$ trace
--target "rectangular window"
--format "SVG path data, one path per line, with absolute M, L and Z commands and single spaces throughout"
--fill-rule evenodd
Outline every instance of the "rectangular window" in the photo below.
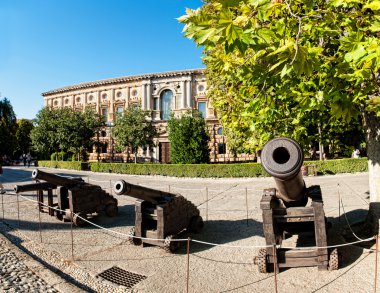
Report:
M 103 118 L 107 123 L 108 119 L 108 108 L 102 108 L 102 116 Z
M 206 118 L 206 102 L 198 102 L 198 110 L 201 114 L 203 118 Z
M 118 114 L 122 114 L 124 109 L 123 108 L 122 106 L 118 106 L 117 108 L 117 112 Z
M 218 143 L 218 154 L 226 154 L 226 147 L 225 143 Z

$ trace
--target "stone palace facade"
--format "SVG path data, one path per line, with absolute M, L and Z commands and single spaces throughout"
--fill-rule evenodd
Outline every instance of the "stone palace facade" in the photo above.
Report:
M 95 137 L 103 146 L 97 150 L 94 148 L 90 156 L 90 160 L 117 161 L 128 161 L 134 156 L 127 151 L 120 153 L 115 152 L 112 130 L 117 114 L 131 107 L 138 106 L 145 110 L 151 111 L 153 123 L 160 129 L 160 135 L 157 139 L 156 146 L 153 150 L 140 150 L 138 154 L 138 160 L 166 163 L 170 162 L 170 144 L 167 131 L 167 122 L 171 112 L 180 115 L 190 108 L 197 109 L 202 113 L 209 131 L 211 140 L 209 145 L 211 162 L 253 161 L 255 155 L 239 155 L 234 157 L 230 152 L 222 127 L 218 121 L 215 111 L 206 96 L 207 83 L 202 69 L 194 69 L 120 77 L 68 86 L 52 90 L 42 94 L 46 106 L 54 108 L 65 107 L 71 107 L 78 111 L 83 111 L 86 107 L 90 107 L 103 116 L 108 125 Z

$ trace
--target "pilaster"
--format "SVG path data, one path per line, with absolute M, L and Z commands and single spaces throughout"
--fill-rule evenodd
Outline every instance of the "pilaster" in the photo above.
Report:
M 146 85 L 144 82 L 141 87 L 141 106 L 142 110 L 146 110 Z
M 191 108 L 193 107 L 192 102 L 192 83 L 191 78 L 186 81 L 186 101 L 187 107 Z
M 181 104 L 181 109 L 185 109 L 187 105 L 186 92 L 187 92 L 186 87 L 186 81 L 184 80 L 182 81 L 181 82 L 182 95 Z

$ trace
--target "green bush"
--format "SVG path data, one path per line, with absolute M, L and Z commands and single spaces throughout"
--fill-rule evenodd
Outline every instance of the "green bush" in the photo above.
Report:
M 157 175 L 179 177 L 194 177 L 205 178 L 214 177 L 218 178 L 225 177 L 248 177 L 267 176 L 261 165 L 256 163 L 238 164 L 143 164 L 121 163 L 90 163 L 91 172 L 105 172 L 125 174 L 146 175 Z
M 52 161 L 66 161 L 68 157 L 68 154 L 66 152 L 62 151 L 60 152 L 56 152 L 52 153 L 50 157 Z
M 87 162 L 69 161 L 38 161 L 38 166 L 42 167 L 53 168 L 65 169 L 78 170 L 78 171 L 83 170 L 88 170 L 89 168 L 89 166 Z
M 345 173 L 368 172 L 368 165 L 367 158 L 360 158 L 358 159 L 348 158 L 346 159 L 327 160 L 321 161 L 305 161 L 304 164 L 307 165 L 313 164 L 316 165 L 317 173 L 319 175 Z

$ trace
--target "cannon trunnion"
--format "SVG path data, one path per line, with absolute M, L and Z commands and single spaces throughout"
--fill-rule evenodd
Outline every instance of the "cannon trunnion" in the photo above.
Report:
M 83 226 L 87 224 L 85 220 L 90 214 L 105 212 L 106 215 L 110 217 L 116 216 L 118 209 L 118 202 L 114 197 L 106 192 L 99 186 L 86 183 L 80 178 L 68 178 L 45 172 L 35 169 L 32 173 L 32 178 L 36 180 L 42 180 L 47 181 L 32 184 L 22 185 L 15 185 L 15 192 L 31 191 L 36 190 L 38 194 L 38 198 L 40 210 L 44 212 L 43 201 L 43 192 L 48 190 L 48 214 L 55 217 L 60 220 L 71 221 L 78 226 Z M 53 203 L 53 197 L 52 190 L 57 188 L 57 202 Z
M 169 252 L 173 252 L 178 248 L 180 243 L 175 241 L 179 234 L 185 230 L 196 233 L 200 232 L 203 227 L 203 221 L 196 206 L 182 196 L 145 187 L 131 184 L 121 180 L 114 183 L 114 192 L 119 195 L 127 195 L 137 198 L 135 205 L 135 225 L 130 231 L 130 242 L 136 245 L 145 244 L 149 244 L 162 247 Z M 133 237 L 142 237 L 142 239 L 138 238 Z
M 306 187 L 300 170 L 303 163 L 303 151 L 296 141 L 288 138 L 276 138 L 269 141 L 264 147 L 262 153 L 262 165 L 267 172 L 274 177 L 277 188 L 265 189 L 260 204 L 263 216 L 263 227 L 267 248 L 259 250 L 259 255 L 255 257 L 254 261 L 258 266 L 260 272 L 265 273 L 272 270 L 278 271 L 280 268 L 293 267 L 316 266 L 323 270 L 329 269 L 331 270 L 338 269 L 338 253 L 336 249 L 329 251 L 327 247 L 326 223 L 320 186 Z M 317 247 L 308 249 L 294 249 L 278 248 L 286 237 L 294 234 L 298 235 L 298 243 L 307 238 L 308 247 Z M 310 198 L 311 203 L 307 205 Z

